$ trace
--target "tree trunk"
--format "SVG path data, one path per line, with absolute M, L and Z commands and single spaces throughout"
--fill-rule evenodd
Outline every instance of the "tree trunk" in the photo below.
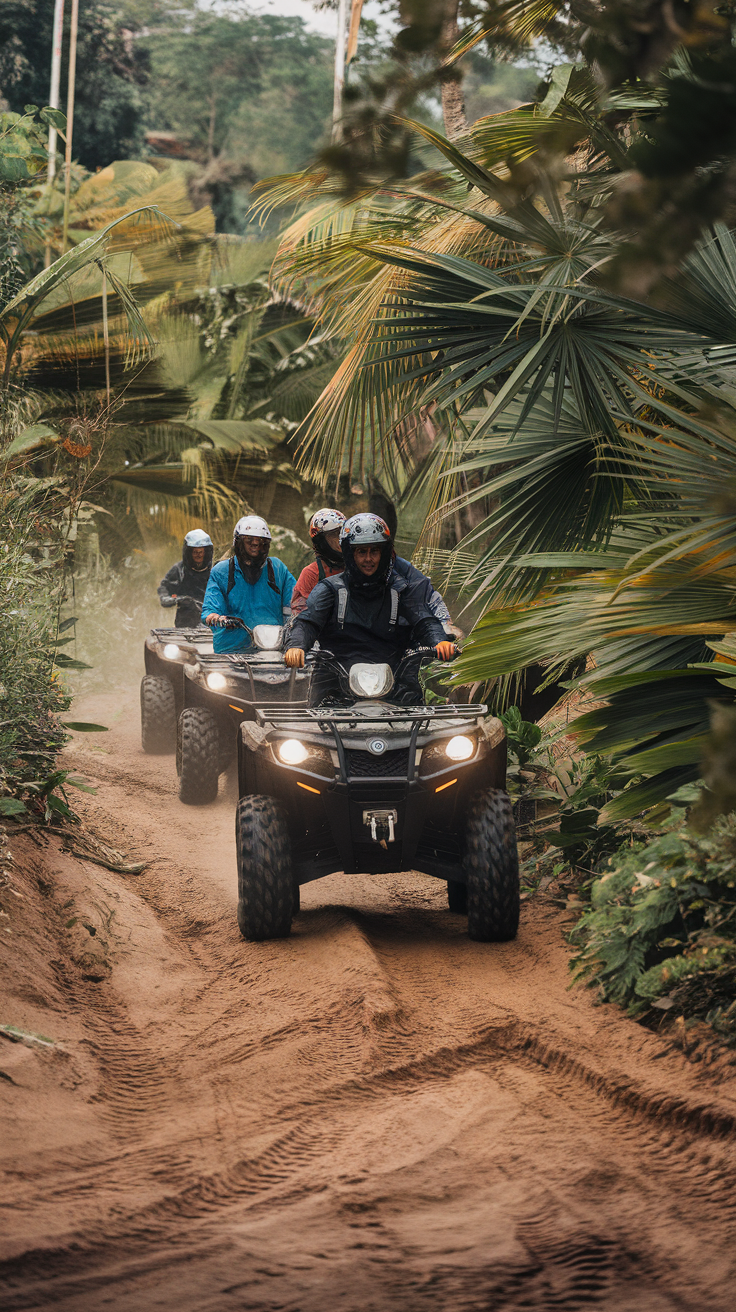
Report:
M 214 158 L 215 124 L 216 124 L 216 98 L 213 94 L 208 100 L 210 113 L 209 113 L 208 136 L 208 162 L 211 163 Z
M 462 86 L 462 76 L 456 64 L 440 69 L 440 78 L 443 118 L 446 136 L 449 140 L 453 140 L 468 130 Z M 448 0 L 446 16 L 443 23 L 440 47 L 441 57 L 445 58 L 458 40 L 458 20 L 459 0 Z

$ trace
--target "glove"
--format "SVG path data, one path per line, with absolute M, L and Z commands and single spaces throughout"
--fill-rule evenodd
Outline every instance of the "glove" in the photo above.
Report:
M 297 647 L 293 647 L 286 650 L 284 654 L 285 663 L 292 668 L 303 668 L 305 663 L 305 654 L 303 649 Z
M 166 596 L 160 598 L 160 603 L 163 608 L 169 608 L 174 607 L 177 603 L 177 597 Z
M 435 648 L 437 658 L 443 661 L 449 661 L 453 659 L 457 652 L 456 646 L 454 642 L 445 640 L 437 644 Z

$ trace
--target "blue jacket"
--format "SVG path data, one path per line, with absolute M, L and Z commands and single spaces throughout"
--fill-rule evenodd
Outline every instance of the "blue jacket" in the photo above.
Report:
M 283 562 L 270 556 L 262 568 L 257 582 L 253 585 L 245 579 L 237 559 L 220 562 L 212 567 L 201 610 L 203 619 L 211 613 L 240 617 L 251 630 L 258 624 L 285 624 L 295 583 L 295 579 Z M 213 627 L 214 652 L 232 652 L 248 650 L 251 644 L 248 634 L 242 630 Z M 234 585 L 228 594 L 229 574 L 234 564 Z M 271 562 L 274 587 L 270 585 L 268 563 Z

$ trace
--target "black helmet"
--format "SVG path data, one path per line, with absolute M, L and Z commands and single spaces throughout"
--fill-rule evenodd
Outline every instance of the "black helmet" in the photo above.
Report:
M 345 523 L 346 516 L 338 510 L 331 508 L 324 508 L 313 514 L 309 527 L 309 531 L 315 553 L 330 565 L 335 566 L 342 565 L 343 561 L 340 550 L 335 551 L 326 540 L 326 534 L 342 528 Z
M 385 586 L 392 566 L 394 556 L 392 539 L 388 526 L 382 518 L 370 512 L 362 512 L 348 519 L 343 526 L 340 536 L 345 575 L 351 589 L 360 591 L 367 595 L 378 591 Z M 354 549 L 359 546 L 378 546 L 382 552 L 378 570 L 372 576 L 366 577 L 358 568 L 354 559 Z
M 213 545 L 211 539 L 207 533 L 198 528 L 187 533 L 184 539 L 182 557 L 185 568 L 198 572 L 209 571 L 212 565 L 213 555 Z M 205 555 L 201 567 L 193 564 L 192 550 L 204 547 Z

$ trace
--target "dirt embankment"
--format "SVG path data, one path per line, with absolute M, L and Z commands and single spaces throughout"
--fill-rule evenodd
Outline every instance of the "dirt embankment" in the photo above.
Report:
M 13 893 L 4 896 L 1 1021 L 53 1041 L 49 1044 L 0 1037 L 0 1088 L 4 1125 L 0 1282 L 3 1310 L 55 1307 L 64 1312 L 141 1312 L 152 1307 L 178 1312 L 375 1310 L 604 1309 L 619 1312 L 731 1312 L 734 1306 L 736 1083 L 725 1067 L 717 1077 L 579 989 L 570 991 L 559 912 L 548 903 L 525 903 L 519 939 L 503 946 L 470 943 L 462 919 L 446 911 L 444 886 L 422 876 L 332 877 L 302 890 L 302 910 L 289 941 L 246 945 L 236 931 L 232 796 L 199 811 L 178 804 L 172 759 L 143 757 L 133 697 L 119 713 L 103 698 L 80 709 L 79 716 L 114 725 L 102 749 L 80 740 L 70 758 L 100 790 L 79 807 L 105 837 L 149 864 L 142 876 L 117 874 L 21 835 L 14 840 Z

